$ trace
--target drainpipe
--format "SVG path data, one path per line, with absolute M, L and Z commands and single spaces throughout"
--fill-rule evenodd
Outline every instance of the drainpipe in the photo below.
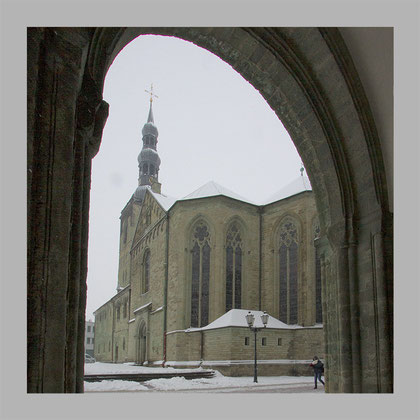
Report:
M 259 217 L 259 282 L 258 299 L 259 297 L 258 307 L 261 312 L 261 308 L 262 304 L 261 300 L 262 288 L 262 219 L 263 207 L 259 207 L 258 209 Z
M 166 216 L 166 232 L 165 267 L 164 291 L 163 302 L 163 357 L 162 368 L 166 362 L 167 340 L 167 303 L 168 281 L 168 273 L 169 269 L 168 265 L 169 261 L 169 213 Z
M 112 325 L 111 344 L 111 362 L 114 362 L 114 334 L 115 324 L 114 320 L 115 314 L 115 303 L 113 300 L 112 305 Z
M 201 347 L 200 352 L 200 361 L 201 359 L 200 366 L 201 366 L 203 362 L 204 358 L 204 333 L 201 329 L 200 333 L 201 337 L 200 343 Z

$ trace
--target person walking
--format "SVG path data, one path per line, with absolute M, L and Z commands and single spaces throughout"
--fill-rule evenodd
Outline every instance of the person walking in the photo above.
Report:
M 317 356 L 314 356 L 313 360 L 310 365 L 314 370 L 314 380 L 315 384 L 314 389 L 317 389 L 317 380 L 319 380 L 325 387 L 325 384 L 321 377 L 324 371 L 324 365 L 321 361 Z

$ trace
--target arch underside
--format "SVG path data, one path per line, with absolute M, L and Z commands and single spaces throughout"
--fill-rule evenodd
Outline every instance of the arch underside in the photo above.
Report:
M 28 72 L 28 93 L 37 92 L 38 101 L 28 103 L 28 166 L 33 169 L 28 178 L 28 194 L 31 199 L 44 190 L 50 192 L 47 201 L 33 200 L 29 209 L 28 230 L 33 246 L 29 251 L 28 268 L 29 290 L 42 290 L 42 303 L 29 291 L 30 312 L 46 314 L 49 304 L 53 309 L 56 304 L 48 298 L 48 287 L 36 280 L 38 274 L 45 273 L 54 251 L 71 270 L 66 273 L 50 273 L 51 277 L 64 276 L 60 287 L 75 291 L 72 299 L 80 302 L 60 320 L 67 329 L 71 318 L 76 331 L 84 312 L 87 233 L 90 174 L 90 160 L 98 150 L 109 106 L 101 99 L 104 78 L 113 60 L 125 45 L 141 34 L 156 34 L 180 37 L 210 51 L 229 64 L 256 88 L 281 120 L 289 133 L 304 163 L 315 194 L 321 232 L 316 244 L 321 263 L 324 323 L 329 392 L 392 392 L 392 219 L 389 213 L 385 174 L 379 141 L 371 113 L 360 81 L 338 30 L 333 28 L 98 28 L 94 30 L 63 28 L 54 35 L 48 30 L 35 30 L 28 35 L 39 48 L 39 55 L 32 58 L 36 68 Z M 40 338 L 42 345 L 38 351 L 28 346 L 29 364 L 28 389 L 32 392 L 47 392 L 43 382 L 53 384 L 54 379 L 46 378 L 40 355 L 49 353 L 49 338 L 43 333 L 41 321 L 34 326 L 32 338 Z M 71 343 L 74 349 L 69 360 L 76 360 L 65 368 L 76 378 L 68 384 L 63 378 L 62 392 L 80 391 L 80 361 L 76 343 Z M 51 107 L 58 113 L 60 120 L 41 121 L 35 112 L 49 106 L 44 97 L 53 98 Z M 49 242 L 53 217 L 60 219 L 58 225 L 62 246 Z M 67 167 L 60 169 L 54 165 L 53 153 L 69 154 L 72 158 Z M 66 130 L 59 143 L 51 134 L 51 127 L 55 124 Z M 65 229 L 78 215 L 80 231 L 71 230 L 67 235 Z M 55 200 L 59 201 L 66 218 L 53 212 Z M 73 186 L 69 191 L 61 191 L 67 180 Z M 87 209 L 82 216 L 76 210 L 82 208 Z M 56 56 L 65 64 L 57 64 Z M 50 171 L 42 169 L 50 164 Z M 35 246 L 41 242 L 49 246 Z

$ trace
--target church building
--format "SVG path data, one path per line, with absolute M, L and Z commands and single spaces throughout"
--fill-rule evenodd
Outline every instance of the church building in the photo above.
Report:
M 247 325 L 246 316 L 250 310 L 255 315 L 255 326 L 262 327 L 261 316 L 265 311 L 269 315 L 268 324 L 257 333 L 258 373 L 266 375 L 308 375 L 312 373 L 307 366 L 315 354 L 321 357 L 325 355 L 322 306 L 321 264 L 315 244 L 320 231 L 314 197 L 309 180 L 303 173 L 264 204 L 256 204 L 211 181 L 182 199 L 175 199 L 162 194 L 159 179 L 160 159 L 157 150 L 158 130 L 154 122 L 151 97 L 148 119 L 142 130 L 143 147 L 138 157 L 139 174 L 138 187 L 121 212 L 119 262 L 117 294 L 95 311 L 95 359 L 104 362 L 133 362 L 149 366 L 210 367 L 228 375 L 252 375 L 254 359 L 254 334 Z

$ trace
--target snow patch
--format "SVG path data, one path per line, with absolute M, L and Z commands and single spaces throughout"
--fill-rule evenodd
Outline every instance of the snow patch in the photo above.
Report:
M 133 312 L 135 315 L 138 311 L 139 312 L 144 309 L 152 305 L 152 302 L 150 302 L 134 310 Z

